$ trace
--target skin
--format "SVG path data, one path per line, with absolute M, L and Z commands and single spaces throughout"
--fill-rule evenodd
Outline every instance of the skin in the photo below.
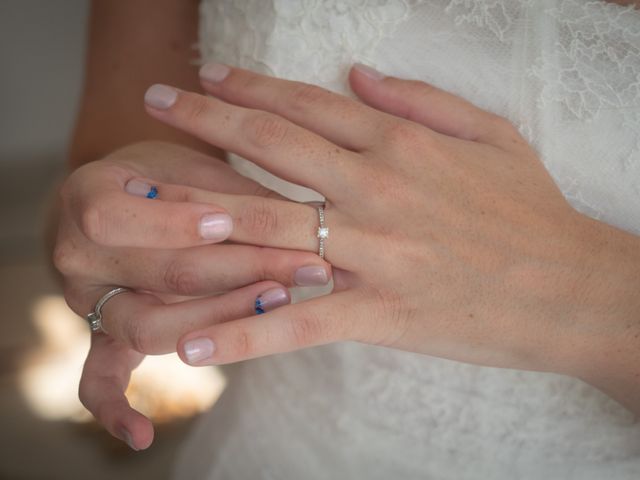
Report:
M 211 204 L 161 201 L 152 202 L 124 193 L 128 180 L 137 177 L 237 194 L 278 197 L 274 193 L 234 172 L 223 160 L 223 151 L 152 119 L 146 114 L 141 99 L 147 87 L 159 78 L 183 88 L 199 88 L 197 69 L 189 62 L 196 56 L 192 47 L 196 40 L 197 2 L 178 0 L 137 0 L 129 2 L 93 1 L 85 89 L 69 157 L 70 174 L 62 186 L 50 218 L 52 260 L 64 283 L 65 298 L 74 311 L 83 317 L 93 309 L 96 301 L 116 284 L 135 288 L 138 292 L 119 295 L 104 307 L 104 326 L 110 335 L 93 334 L 78 393 L 83 404 L 110 433 L 137 450 L 147 448 L 153 441 L 153 426 L 148 419 L 130 407 L 124 394 L 132 371 L 147 354 L 174 351 L 178 337 L 196 326 L 252 314 L 256 297 L 266 290 L 293 286 L 295 271 L 301 266 L 321 266 L 331 278 L 331 267 L 313 254 L 227 244 L 217 245 L 199 238 L 193 220 L 207 213 L 225 212 L 223 208 Z M 132 322 L 131 312 L 149 321 Z M 113 214 L 103 222 L 104 211 Z M 246 224 L 261 219 L 254 215 Z M 217 292 L 229 292 L 221 296 L 210 296 Z M 129 310 L 126 317 L 117 313 Z
M 202 82 L 214 99 L 179 90 L 175 103 L 168 109 L 146 108 L 153 117 L 250 159 L 279 176 L 321 191 L 327 199 L 326 219 L 332 230 L 326 259 L 340 272 L 342 291 L 331 296 L 281 308 L 265 315 L 221 323 L 186 335 L 178 345 L 183 359 L 192 365 L 221 364 L 343 340 L 353 340 L 483 365 L 554 372 L 579 377 L 608 393 L 636 413 L 640 413 L 640 304 L 637 293 L 640 282 L 640 238 L 576 212 L 566 201 L 532 149 L 509 122 L 428 84 L 389 77 L 379 78 L 352 68 L 349 82 L 364 104 L 310 85 L 262 76 L 233 68 L 221 83 Z M 318 248 L 307 233 L 295 227 L 306 211 L 310 227 L 317 221 L 307 205 L 297 205 L 299 214 L 284 208 L 282 201 L 268 200 L 261 205 L 279 231 L 253 232 L 252 243 L 287 248 Z M 211 357 L 195 361 L 187 356 L 189 341 L 211 340 L 216 348 Z M 205 194 L 225 206 L 224 196 Z
M 230 105 L 185 92 L 199 89 L 196 71 L 186 63 L 195 36 L 196 2 L 163 1 L 162 9 L 146 0 L 123 2 L 94 1 L 87 86 L 70 158 L 71 168 L 93 162 L 69 177 L 62 190 L 59 234 L 54 259 L 66 282 L 66 299 L 83 316 L 112 285 L 132 285 L 139 292 L 119 295 L 105 306 L 105 326 L 111 335 L 93 335 L 80 389 L 82 402 L 110 432 L 137 450 L 150 446 L 154 434 L 151 422 L 130 407 L 124 395 L 131 373 L 146 353 L 160 353 L 177 347 L 186 361 L 183 346 L 190 340 L 207 337 L 217 345 L 213 357 L 197 364 L 223 363 L 340 340 L 355 340 L 482 364 L 558 372 L 584 379 L 639 413 L 638 354 L 638 238 L 578 214 L 570 208 L 532 151 L 507 122 L 426 84 L 390 78 L 375 80 L 354 70 L 349 77 L 352 90 L 371 108 L 310 86 L 270 79 L 237 70 L 221 85 L 203 82 L 204 89 Z M 328 197 L 327 220 L 331 228 L 327 259 L 334 265 L 335 293 L 330 297 L 280 309 L 255 319 L 248 304 L 265 288 L 290 285 L 296 266 L 310 262 L 325 266 L 314 254 L 318 244 L 309 233 L 317 226 L 317 213 L 310 207 L 290 203 L 226 168 L 213 145 L 245 155 L 278 175 L 321 191 Z M 173 236 L 195 231 L 193 212 L 203 208 L 228 213 L 234 218 L 233 244 L 215 245 L 183 236 L 178 249 Z M 139 102 L 147 86 L 157 80 L 181 88 L 178 103 L 167 112 L 147 107 L 147 118 Z M 162 196 L 154 218 L 135 196 L 118 195 L 133 178 L 158 184 Z M 163 238 L 141 239 L 142 228 L 130 219 L 137 208 L 143 208 L 147 222 L 167 231 Z M 116 148 L 144 139 L 161 139 L 192 147 L 188 150 L 156 142 L 143 142 L 120 150 L 95 163 Z M 217 269 L 193 269 L 195 256 L 210 256 Z M 168 264 L 184 282 L 166 282 L 162 275 Z M 165 207 L 174 208 L 175 224 L 167 224 Z M 98 217 L 101 228 L 93 229 L 82 219 Z M 210 121 L 226 123 L 227 129 L 207 129 Z M 119 205 L 106 216 L 105 199 Z M 117 240 L 95 232 L 121 232 Z M 86 189 L 91 182 L 113 190 Z M 224 264 L 231 246 L 237 258 Z M 349 328 L 333 319 L 350 317 Z M 213 292 L 228 291 L 224 296 L 202 297 Z M 274 249 L 284 257 L 262 255 Z M 146 247 L 161 247 L 162 256 Z

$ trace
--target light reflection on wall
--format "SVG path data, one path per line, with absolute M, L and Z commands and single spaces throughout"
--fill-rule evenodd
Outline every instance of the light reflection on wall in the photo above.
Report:
M 77 391 L 84 360 L 89 347 L 90 339 L 87 324 L 68 308 L 63 298 L 59 296 L 47 296 L 39 299 L 34 303 L 32 319 L 40 337 L 40 344 L 26 357 L 20 372 L 20 384 L 22 392 L 34 413 L 47 420 L 90 421 L 91 417 L 78 400 Z M 175 354 L 161 356 L 147 357 L 133 374 L 127 395 L 132 405 L 157 423 L 191 416 L 210 408 L 224 390 L 225 380 L 219 369 L 190 367 L 181 362 Z

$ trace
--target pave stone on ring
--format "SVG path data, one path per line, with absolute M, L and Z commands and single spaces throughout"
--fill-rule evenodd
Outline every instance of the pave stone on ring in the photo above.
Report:
M 101 310 L 105 303 L 112 298 L 117 295 L 123 293 L 131 291 L 129 288 L 123 287 L 119 287 L 113 289 L 108 292 L 102 297 L 97 302 L 93 312 L 89 313 L 86 318 L 89 324 L 90 328 L 93 333 L 97 333 L 104 332 L 102 325 L 102 314 Z

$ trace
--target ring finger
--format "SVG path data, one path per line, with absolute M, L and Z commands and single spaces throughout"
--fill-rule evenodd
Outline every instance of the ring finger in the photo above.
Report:
M 331 277 L 331 266 L 312 253 L 241 245 L 224 244 L 177 250 L 149 250 L 142 256 L 138 250 L 132 249 L 120 253 L 120 265 L 101 272 L 99 278 L 92 278 L 93 283 L 99 282 L 103 285 L 124 285 L 134 288 L 184 296 L 197 296 L 214 294 L 218 292 L 227 291 L 267 279 L 276 281 L 287 286 L 306 286 L 326 284 Z M 112 265 L 105 259 L 101 264 Z
M 221 295 L 174 303 L 166 304 L 152 294 L 130 291 L 119 294 L 107 301 L 102 308 L 102 328 L 105 333 L 136 351 L 147 354 L 164 354 L 174 351 L 178 339 L 189 331 L 233 319 L 273 310 L 280 306 L 290 303 L 289 291 L 282 285 L 272 281 L 261 282 Z M 69 303 L 73 310 L 83 316 L 94 309 L 98 300 L 107 292 L 102 287 L 80 295 L 68 294 L 67 299 L 77 299 Z
M 156 184 L 159 194 L 163 198 L 173 202 L 208 203 L 219 205 L 230 215 L 233 221 L 233 230 L 228 240 L 240 243 L 293 250 L 303 250 L 309 252 L 318 252 L 319 242 L 317 237 L 319 224 L 319 212 L 316 206 L 280 199 L 240 195 L 225 194 L 178 185 Z M 338 208 L 331 204 L 327 204 L 324 209 L 327 226 L 335 232 L 327 242 L 330 246 L 327 251 L 327 261 L 338 263 L 344 268 L 350 268 L 349 257 L 349 244 L 347 240 L 352 222 L 343 222 Z M 134 179 L 129 182 L 127 188 L 134 183 L 148 184 L 146 180 Z

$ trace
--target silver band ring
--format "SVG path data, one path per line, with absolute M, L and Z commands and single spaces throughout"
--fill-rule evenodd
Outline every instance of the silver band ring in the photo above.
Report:
M 313 205 L 317 208 L 319 220 L 319 226 L 317 232 L 317 237 L 319 241 L 318 254 L 323 260 L 325 256 L 325 240 L 327 240 L 329 236 L 329 229 L 325 223 L 325 203 L 314 203 Z
M 89 313 L 86 318 L 89 324 L 90 328 L 93 333 L 97 333 L 104 332 L 102 325 L 102 314 L 101 310 L 107 301 L 119 294 L 131 291 L 129 288 L 123 287 L 118 287 L 113 289 L 108 292 L 102 297 L 97 302 L 93 312 Z

